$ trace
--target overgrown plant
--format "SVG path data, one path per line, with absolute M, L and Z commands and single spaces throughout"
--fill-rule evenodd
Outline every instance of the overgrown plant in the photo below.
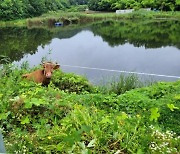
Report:
M 74 92 L 78 94 L 84 92 L 91 92 L 96 91 L 96 88 L 91 84 L 89 82 L 85 77 L 79 76 L 72 73 L 64 73 L 61 71 L 57 71 L 55 72 L 54 72 L 53 76 L 52 81 L 51 83 L 55 85 L 55 86 L 61 90 L 63 90 L 67 92 Z
M 26 80 L 21 77 L 27 70 L 26 63 L 21 69 L 8 65 L 1 67 L 0 72 L 4 72 L 0 79 L 0 120 L 1 132 L 3 133 L 6 149 L 8 153 L 161 153 L 169 151 L 175 153 L 180 151 L 180 134 L 179 129 L 180 124 L 178 118 L 180 114 L 180 108 L 179 104 L 180 98 L 180 82 L 168 83 L 158 83 L 149 87 L 139 88 L 126 92 L 121 95 L 103 93 L 99 91 L 85 79 L 79 76 L 58 71 L 55 73 L 50 85 L 48 87 L 44 87 L 31 81 Z
M 105 85 L 100 85 L 99 87 L 100 91 L 102 91 L 104 93 L 114 93 L 118 95 L 125 93 L 127 91 L 129 91 L 133 89 L 142 87 L 143 85 L 143 84 L 135 74 L 130 74 L 128 75 L 122 74 L 118 77 L 119 78 L 115 77 L 109 80 L 107 84 L 106 82 Z

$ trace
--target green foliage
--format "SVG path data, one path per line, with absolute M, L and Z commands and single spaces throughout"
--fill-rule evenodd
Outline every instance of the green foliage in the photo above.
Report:
M 177 1 L 171 0 L 89 0 L 88 5 L 91 10 L 102 11 L 113 11 L 119 9 L 132 9 L 149 8 L 161 10 L 167 11 L 171 11 L 178 10 L 180 9 L 180 5 L 178 0 Z
M 180 150 L 179 142 L 180 128 L 179 117 L 180 113 L 179 108 L 180 96 L 179 98 L 180 88 L 180 82 L 168 83 L 158 83 L 148 87 L 131 90 L 121 95 L 111 94 L 103 94 L 93 86 L 89 84 L 85 78 L 72 74 L 67 74 L 60 71 L 55 71 L 52 81 L 48 87 L 44 87 L 31 81 L 26 80 L 21 77 L 25 72 L 29 71 L 25 63 L 22 68 L 18 69 L 9 65 L 2 65 L 0 71 L 0 126 L 4 137 L 6 149 L 8 153 L 94 153 L 114 153 L 118 152 L 127 153 L 164 153 L 169 150 L 172 153 L 178 153 Z
M 72 6 L 68 9 L 66 10 L 69 12 L 84 12 L 86 10 L 87 6 L 88 5 L 76 5 L 74 6 L 75 5 Z
M 134 113 L 146 115 L 148 113 L 149 117 L 147 120 L 153 121 L 157 121 L 161 126 L 163 128 L 168 130 L 168 129 L 172 130 L 177 133 L 180 134 L 180 130 L 178 117 L 180 113 L 179 106 L 179 100 L 175 99 L 177 94 L 180 89 L 179 88 L 179 82 L 175 82 L 174 84 L 170 83 L 161 83 L 155 84 L 149 88 L 144 88 L 126 93 L 122 96 L 119 97 L 120 101 L 121 101 L 120 106 L 121 110 L 123 110 L 127 113 Z M 175 108 L 172 112 L 172 107 Z M 173 104 L 174 105 L 169 105 L 169 104 Z
M 4 19 L 9 20 L 23 18 L 21 17 L 25 16 L 25 13 L 23 9 L 24 9 L 23 2 L 20 0 L 3 0 L 5 1 L 0 1 L 0 19 L 2 20 Z
M 174 111 L 174 109 L 179 109 L 179 108 L 174 106 L 174 104 L 167 104 L 167 107 L 172 111 Z
M 70 4 L 73 5 L 83 5 L 87 4 L 89 0 L 69 0 Z
M 172 11 L 179 11 L 180 9 L 180 4 L 179 0 L 37 0 L 6 0 L 1 0 L 0 3 L 0 19 L 3 20 L 10 20 L 26 18 L 32 17 L 39 16 L 50 11 L 65 10 L 68 8 L 72 7 L 69 11 L 84 11 L 84 5 L 88 5 L 89 9 L 97 11 L 114 11 L 118 9 L 129 9 L 133 8 L 137 10 L 141 8 L 150 8 L 155 10 Z
M 160 116 L 159 112 L 157 111 L 160 109 L 156 108 L 153 108 L 149 111 L 151 111 L 151 115 L 150 120 L 153 121 L 153 120 L 157 121 Z
M 69 74 L 64 73 L 61 71 L 56 71 L 53 75 L 53 76 L 52 80 L 51 80 L 53 84 L 61 90 L 63 90 L 67 92 L 74 92 L 78 94 L 84 92 L 93 92 L 93 87 L 88 81 L 85 77 L 77 76 L 79 75 Z
M 100 90 L 104 93 L 114 93 L 119 95 L 125 93 L 125 92 L 133 89 L 138 88 L 143 86 L 143 83 L 139 81 L 138 77 L 137 76 L 133 74 L 126 76 L 123 74 L 121 74 L 118 79 L 115 78 L 111 80 L 105 85 L 100 86 Z
M 178 3 L 177 3 L 173 0 L 154 0 L 155 2 L 155 4 L 154 4 L 156 8 L 158 8 L 160 10 L 171 11 L 175 11 L 173 10 L 178 9 L 179 5 L 178 7 Z
M 49 11 L 54 11 L 59 9 L 63 9 L 69 7 L 69 4 L 67 0 L 60 0 L 62 1 L 56 0 L 22 0 L 2 0 L 0 2 L 0 19 L 3 20 L 9 20 L 20 19 L 29 17 L 38 16 Z

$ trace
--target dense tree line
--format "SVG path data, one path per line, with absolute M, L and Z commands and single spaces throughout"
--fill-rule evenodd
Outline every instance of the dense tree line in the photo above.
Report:
M 69 7 L 70 4 L 68 0 L 0 0 L 0 20 L 8 20 L 24 18 L 38 16 L 49 11 L 54 11 L 59 9 L 63 9 Z
M 180 0 L 89 0 L 88 5 L 91 10 L 102 11 L 114 11 L 118 9 L 130 9 L 135 8 L 133 9 L 146 8 L 152 8 L 152 9 L 168 11 L 180 10 Z
M 38 16 L 49 11 L 54 11 L 67 8 L 71 6 L 72 5 L 81 5 L 88 4 L 89 9 L 99 11 L 114 11 L 118 9 L 128 9 L 132 8 L 136 9 L 143 8 L 150 8 L 160 10 L 169 11 L 180 10 L 180 0 L 0 0 L 0 20 L 9 20 L 25 18 L 30 17 Z
M 70 4 L 73 5 L 83 5 L 88 4 L 88 1 L 90 0 L 69 0 Z

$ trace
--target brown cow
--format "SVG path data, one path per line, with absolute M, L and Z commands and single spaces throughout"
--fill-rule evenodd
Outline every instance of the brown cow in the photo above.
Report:
M 39 69 L 31 73 L 23 75 L 22 77 L 25 78 L 29 79 L 27 80 L 32 80 L 36 82 L 37 83 L 42 83 L 44 85 L 48 85 L 50 82 L 51 77 L 53 72 L 53 70 L 57 69 L 61 66 L 58 64 L 54 64 L 51 62 L 46 62 L 44 63 L 43 64 L 43 69 Z

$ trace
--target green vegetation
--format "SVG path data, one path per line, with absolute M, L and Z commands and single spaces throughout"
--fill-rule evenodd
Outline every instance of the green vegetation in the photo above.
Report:
M 112 11 L 120 9 L 135 9 L 146 8 L 150 8 L 158 10 L 171 11 L 178 10 L 179 12 L 180 8 L 180 1 L 178 0 L 89 0 L 88 5 L 91 10 L 102 11 Z
M 86 24 L 95 22 L 100 21 L 110 20 L 114 20 L 131 19 L 129 20 L 136 19 L 158 19 L 160 20 L 165 19 L 180 20 L 180 12 L 176 11 L 172 12 L 160 12 L 140 10 L 134 11 L 132 13 L 124 14 L 108 13 L 89 11 L 82 12 L 85 8 L 85 6 L 79 6 L 77 7 L 72 7 L 69 9 L 65 11 L 49 11 L 49 12 L 37 17 L 30 18 L 18 20 L 6 21 L 0 21 L 0 27 L 28 27 L 37 26 L 41 27 L 42 26 L 47 27 L 54 26 L 55 21 L 56 22 L 64 22 L 64 25 L 79 24 Z
M 73 5 L 77 6 L 78 5 L 83 5 L 87 4 L 89 0 L 69 0 L 70 4 Z
M 31 71 L 24 64 L 21 69 L 16 68 L 9 65 L 2 65 L 0 72 L 0 88 L 0 104 L 0 123 L 3 135 L 4 135 L 7 152 L 14 153 L 104 153 L 114 153 L 118 152 L 123 153 L 178 153 L 180 150 L 180 123 L 179 119 L 180 111 L 180 82 L 165 83 L 161 82 L 148 87 L 132 90 L 120 95 L 115 91 L 108 92 L 102 91 L 90 84 L 85 78 L 72 74 L 68 74 L 58 71 L 54 72 L 52 80 L 48 87 L 43 87 L 39 84 L 22 79 L 21 74 Z M 123 84 L 119 84 L 121 87 Z
M 28 19 L 27 20 L 27 26 L 34 26 L 32 25 L 41 26 L 47 26 L 50 22 L 51 27 L 56 22 L 62 22 L 65 24 L 63 25 L 80 24 L 84 24 L 91 23 L 99 21 L 116 20 L 128 19 L 132 20 L 141 19 L 160 19 L 158 20 L 167 19 L 180 20 L 180 12 L 158 12 L 150 11 L 138 10 L 140 11 L 135 11 L 131 13 L 127 14 L 106 13 L 96 12 L 86 11 L 88 12 L 64 12 L 60 11 L 56 12 L 50 12 L 39 17 Z M 0 22 L 0 25 L 6 25 L 7 22 L 5 23 Z
M 142 87 L 146 85 L 145 83 L 141 82 L 137 76 L 133 74 L 128 75 L 128 76 L 124 74 L 121 74 L 118 78 L 116 77 L 111 78 L 113 79 L 109 79 L 109 81 L 107 83 L 101 84 L 98 86 L 98 89 L 104 94 L 109 94 L 114 93 L 119 95 L 125 93 L 125 92 L 133 89 Z M 150 81 L 148 85 L 152 84 L 150 83 Z
M 62 10 L 68 7 L 69 7 L 69 2 L 66 0 L 28 0 L 2 0 L 0 2 L 0 19 L 3 20 L 10 20 L 26 18 L 30 17 L 39 16 L 46 12 L 51 11 Z
M 25 64 L 19 69 L 10 65 L 0 65 L 0 128 L 4 136 L 7 152 L 12 153 L 139 153 L 178 153 L 180 150 L 180 123 L 179 119 L 180 111 L 180 81 L 169 83 L 160 82 L 145 88 L 136 76 L 120 76 L 119 80 L 100 87 L 90 84 L 86 78 L 73 74 L 65 73 L 59 70 L 54 73 L 49 87 L 43 87 L 39 84 L 22 79 L 22 74 L 31 71 Z M 44 46 L 55 36 L 59 38 L 71 37 L 82 29 L 74 27 L 67 32 L 64 26 L 60 31 L 45 28 L 41 29 L 33 28 L 37 26 L 44 26 L 52 27 L 55 22 L 61 21 L 66 25 L 75 25 L 106 20 L 107 22 L 92 24 L 90 28 L 94 34 L 100 36 L 112 46 L 123 44 L 128 41 L 136 46 L 144 45 L 147 48 L 154 48 L 168 45 L 172 45 L 180 48 L 179 42 L 180 38 L 179 26 L 180 13 L 174 10 L 180 11 L 180 0 L 80 0 L 15 0 L 0 0 L 0 20 L 1 18 L 0 26 L 6 27 L 0 30 L 0 41 L 5 43 L 0 43 L 0 63 L 7 63 L 22 58 L 26 53 L 34 54 L 39 45 Z M 128 14 L 118 15 L 114 13 L 102 13 L 90 11 L 82 12 L 87 8 L 86 3 L 90 9 L 97 11 L 114 11 L 118 9 L 126 9 L 133 8 L 138 11 Z M 168 12 L 143 11 L 138 9 L 148 7 L 157 10 L 172 11 Z M 148 21 L 134 22 L 136 19 L 154 19 Z M 170 21 L 156 21 L 161 18 L 170 19 L 177 19 Z M 126 20 L 116 22 L 108 20 L 120 20 L 123 19 L 133 19 L 133 22 Z M 13 21 L 4 22 L 8 20 L 15 20 Z
M 107 12 L 108 11 L 113 12 L 118 9 L 128 9 L 133 8 L 136 10 L 138 10 L 142 8 L 150 8 L 156 11 L 158 10 L 165 11 L 172 11 L 172 12 L 180 10 L 180 1 L 178 0 L 37 0 L 39 1 L 31 0 L 23 0 L 25 1 L 17 0 L 1 0 L 0 3 L 0 20 L 3 21 L 15 20 L 40 16 L 45 13 L 53 12 L 58 11 L 65 11 L 65 18 L 67 12 L 84 12 L 88 7 L 90 10 L 99 11 L 103 11 Z M 84 16 L 82 17 L 86 17 L 88 16 Z M 89 11 L 86 12 L 89 13 Z

